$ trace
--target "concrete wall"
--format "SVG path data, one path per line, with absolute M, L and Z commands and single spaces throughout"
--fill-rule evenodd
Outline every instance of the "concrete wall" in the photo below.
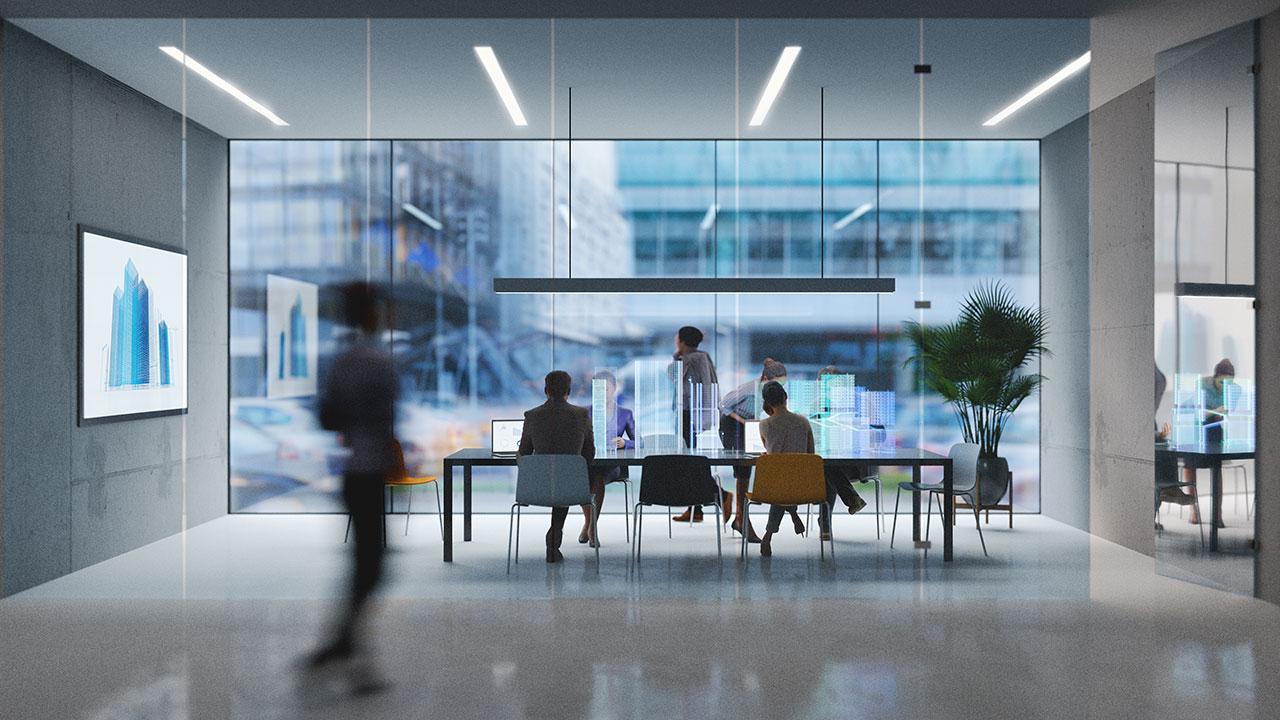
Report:
M 189 125 L 186 170 L 188 217 L 184 234 L 182 120 L 177 114 L 9 24 L 4 25 L 0 71 L 5 117 L 3 152 L 4 237 L 3 376 L 4 595 L 16 592 L 135 548 L 226 513 L 227 465 L 226 140 L 198 126 Z M 188 250 L 189 271 L 189 415 L 77 426 L 77 224 L 85 224 Z
M 1089 255 L 1089 118 L 1085 115 L 1041 140 L 1041 303 L 1049 319 L 1048 345 L 1053 352 L 1042 360 L 1041 372 L 1047 377 L 1041 391 L 1041 503 L 1043 514 L 1083 530 L 1089 530 L 1090 466 L 1089 390 L 1090 378 Z
M 1090 528 L 1093 533 L 1148 555 L 1154 554 L 1154 535 L 1151 516 L 1153 464 L 1151 383 L 1153 378 L 1154 316 L 1154 234 L 1154 134 L 1153 80 L 1149 80 L 1090 113 L 1090 256 L 1089 261 L 1091 490 L 1090 495 Z
M 1259 72 L 1256 99 L 1257 136 L 1255 150 L 1257 172 L 1256 237 L 1256 270 L 1258 279 L 1256 325 L 1257 338 L 1256 351 L 1261 371 L 1258 386 L 1256 485 L 1258 553 L 1256 559 L 1255 587 L 1257 596 L 1280 605 L 1280 491 L 1275 480 L 1280 463 L 1280 382 L 1266 369 L 1280 358 L 1280 283 L 1274 280 L 1280 272 L 1280 14 L 1279 10 L 1259 22 L 1258 47 Z

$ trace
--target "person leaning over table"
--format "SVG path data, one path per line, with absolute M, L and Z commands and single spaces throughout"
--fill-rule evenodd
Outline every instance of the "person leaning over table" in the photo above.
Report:
M 772 358 L 765 358 L 759 381 L 752 380 L 742 384 L 723 398 L 718 407 L 721 414 L 719 432 L 724 449 L 734 451 L 743 451 L 745 447 L 745 423 L 755 419 L 755 405 L 757 388 L 760 383 L 775 381 L 783 385 L 787 380 L 787 370 L 784 364 Z M 747 500 L 751 474 L 751 466 L 733 466 L 733 472 L 736 487 L 738 520 L 731 525 L 732 529 L 742 534 L 743 505 Z M 749 543 L 759 543 L 760 539 L 751 526 L 745 529 Z M 724 522 L 729 525 L 734 510 L 726 505 Z M 793 513 L 793 522 L 800 523 L 798 514 Z
M 686 448 L 692 447 L 692 440 L 698 433 L 709 428 L 718 403 L 717 390 L 718 380 L 715 366 L 709 354 L 699 348 L 704 336 L 701 330 L 692 326 L 682 326 L 674 337 L 675 349 L 673 360 L 681 363 L 682 371 L 678 379 L 684 409 L 681 413 L 681 427 L 682 437 Z M 690 520 L 691 514 L 693 522 L 703 522 L 703 511 L 701 507 L 689 508 L 673 520 L 682 522 Z M 701 389 L 698 399 L 703 409 L 695 424 L 693 416 L 692 391 L 694 385 L 698 385 Z M 732 495 L 724 491 L 722 499 L 723 507 L 728 508 L 732 502 Z
M 767 453 L 771 454 L 786 453 L 815 453 L 815 444 L 811 424 L 804 416 L 791 412 L 787 406 L 787 392 L 777 381 L 770 381 L 761 388 L 763 407 L 768 417 L 760 422 L 761 437 Z M 761 541 L 761 556 L 771 556 L 771 538 L 779 530 L 784 513 L 795 510 L 794 506 L 771 505 L 765 533 Z M 803 534 L 803 524 L 796 524 L 796 534 Z M 824 506 L 820 513 L 829 513 L 828 507 Z
M 635 448 L 635 424 L 633 412 L 617 403 L 617 379 L 611 371 L 602 370 L 595 373 L 592 379 L 605 381 L 606 408 L 606 436 L 600 439 L 607 447 L 617 450 Z M 603 507 L 606 485 L 626 478 L 628 474 L 626 466 L 606 468 L 592 468 L 590 472 L 592 491 L 595 497 L 595 505 L 598 509 Z M 590 543 L 593 548 L 598 545 L 598 538 L 591 538 L 591 505 L 581 505 L 585 522 L 578 538 L 579 543 Z
M 592 426 L 588 409 L 570 404 L 571 379 L 567 371 L 555 370 L 546 375 L 544 389 L 547 400 L 541 405 L 525 412 L 523 428 L 518 451 L 520 457 L 537 454 L 580 454 L 590 463 L 595 457 Z M 563 556 L 560 551 L 564 525 L 569 507 L 556 507 L 552 509 L 550 528 L 546 535 L 547 563 L 563 562 Z

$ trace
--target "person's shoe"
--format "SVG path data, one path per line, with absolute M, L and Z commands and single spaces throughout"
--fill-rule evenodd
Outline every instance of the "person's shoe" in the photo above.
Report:
M 753 526 L 749 525 L 747 535 L 748 543 L 753 544 L 757 544 L 761 542 L 761 540 L 754 530 Z M 739 520 L 734 522 L 730 527 L 741 535 L 742 531 L 740 517 Z
M 1179 505 L 1190 505 L 1195 502 L 1195 498 L 1191 495 L 1173 487 L 1162 489 L 1160 495 L 1161 501 Z
M 319 670 L 334 662 L 348 660 L 352 657 L 354 649 L 350 643 L 338 642 L 329 645 L 316 651 L 305 660 L 304 667 L 308 670 Z
M 704 521 L 703 511 L 700 507 L 688 509 L 683 513 L 672 518 L 674 522 L 690 522 L 690 514 L 692 511 L 692 521 L 696 523 Z
M 848 513 L 852 515 L 865 508 L 868 503 L 859 496 L 855 498 L 855 502 L 848 507 Z
M 829 542 L 831 539 L 831 535 L 830 531 L 822 531 L 820 534 L 820 542 Z
M 546 561 L 548 564 L 554 563 L 563 562 L 564 558 L 560 550 L 556 548 L 551 548 L 547 548 Z
M 793 527 L 796 535 L 803 535 L 805 531 L 805 525 L 797 513 L 792 515 Z
M 588 544 L 589 548 L 595 549 L 600 547 L 600 543 L 598 539 L 589 539 Z
M 723 515 L 723 521 L 726 525 L 730 523 L 733 513 L 733 501 L 734 497 L 733 493 L 726 491 L 722 491 L 722 498 L 721 511 Z
M 354 662 L 350 670 L 351 693 L 357 697 L 365 697 L 384 692 L 391 688 L 391 683 L 367 660 Z
M 761 556 L 766 557 L 771 557 L 772 555 L 771 545 L 772 533 L 766 532 L 760 543 L 760 548 Z
M 589 529 L 584 528 L 580 533 L 578 537 L 578 542 L 581 544 L 586 544 L 590 541 Z

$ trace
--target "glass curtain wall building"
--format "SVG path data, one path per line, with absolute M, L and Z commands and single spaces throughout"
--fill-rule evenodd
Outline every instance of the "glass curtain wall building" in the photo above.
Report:
M 411 462 L 435 473 L 443 456 L 463 446 L 487 446 L 491 419 L 514 418 L 541 401 L 542 376 L 553 367 L 568 370 L 574 378 L 574 402 L 590 405 L 592 374 L 604 367 L 615 372 L 623 406 L 633 402 L 637 367 L 650 360 L 670 360 L 675 330 L 686 324 L 699 326 L 719 370 L 721 394 L 758 375 L 765 357 L 785 362 L 791 378 L 813 380 L 826 365 L 854 375 L 861 388 L 897 392 L 898 443 L 944 450 L 960 436 L 949 408 L 934 397 L 920 403 L 916 377 L 902 366 L 909 351 L 900 324 L 919 315 L 914 302 L 927 298 L 926 323 L 951 321 L 962 298 L 982 281 L 1001 280 L 1026 304 L 1039 302 L 1039 143 L 1019 140 L 662 140 L 576 141 L 558 141 L 234 141 L 230 142 L 231 383 L 231 500 L 233 512 L 337 510 L 337 448 L 316 423 L 313 398 L 267 399 L 266 276 L 279 275 L 319 285 L 320 375 L 347 332 L 336 324 L 336 283 L 368 279 L 391 289 L 393 328 L 384 336 L 401 371 L 401 433 Z M 899 289 L 891 295 L 787 296 L 494 295 L 494 276 L 567 276 L 582 277 L 655 276 L 893 276 Z M 1016 508 L 1039 511 L 1038 409 L 1033 398 L 1013 420 L 1000 447 L 1014 474 Z M 477 509 L 502 510 L 510 504 L 511 473 L 476 473 Z

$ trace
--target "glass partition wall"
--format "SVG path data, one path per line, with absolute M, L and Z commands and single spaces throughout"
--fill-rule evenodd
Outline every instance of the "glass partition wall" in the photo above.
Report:
M 314 29 L 340 52 L 311 61 L 334 66 L 334 101 L 343 100 L 342 128 L 314 123 L 304 114 L 289 128 L 238 132 L 229 140 L 231 510 L 237 512 L 337 511 L 339 448 L 316 424 L 314 387 L 290 381 L 294 309 L 314 301 L 317 377 L 351 332 L 339 323 L 336 285 L 359 278 L 387 288 L 393 322 L 384 336 L 401 376 L 400 431 L 411 466 L 438 473 L 442 457 L 461 447 L 488 447 L 491 421 L 518 417 L 542 400 L 542 377 L 553 367 L 571 372 L 576 404 L 592 404 L 592 377 L 605 367 L 617 378 L 618 404 L 635 405 L 638 377 L 672 356 L 674 332 L 684 324 L 700 327 L 719 372 L 719 395 L 759 378 L 766 357 L 785 363 L 790 381 L 811 383 L 831 365 L 868 390 L 893 392 L 894 443 L 945 452 L 961 435 L 949 406 L 925 393 L 906 360 L 905 319 L 942 324 L 955 318 L 962 298 L 983 281 L 1003 281 L 1022 304 L 1039 305 L 1039 131 L 983 130 L 984 105 L 965 121 L 955 110 L 957 66 L 938 76 L 914 71 L 919 62 L 961 62 L 967 37 L 988 24 L 953 21 L 410 21 L 323 21 Z M 491 290 L 494 277 L 894 277 L 898 291 L 884 295 L 498 295 Z M 1012 471 L 1015 511 L 1039 512 L 1039 406 L 1034 396 L 1019 410 L 1000 447 Z M 1087 25 L 1014 21 L 1018 43 L 1087 44 Z M 510 470 L 475 471 L 475 508 L 505 511 L 512 493 Z M 764 123 L 750 124 L 781 50 L 803 48 Z M 519 126 L 477 59 L 479 46 L 492 47 L 526 123 Z M 211 42 L 255 21 L 191 21 L 190 35 Z M 622 511 L 622 500 L 609 495 L 605 512 Z M 996 31 L 986 49 L 1007 41 Z M 435 510 L 427 499 L 413 509 Z
M 1254 79 L 1255 29 L 1251 22 L 1158 55 L 1155 102 L 1155 179 L 1156 549 L 1160 571 L 1242 594 L 1253 594 L 1255 529 L 1254 392 L 1259 358 L 1255 357 L 1254 273 Z

